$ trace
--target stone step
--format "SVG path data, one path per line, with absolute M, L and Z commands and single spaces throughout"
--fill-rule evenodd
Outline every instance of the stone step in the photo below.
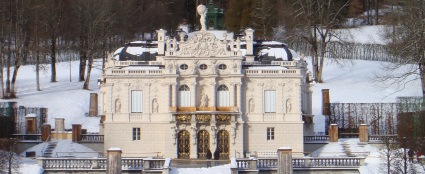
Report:
M 173 159 L 171 162 L 171 167 L 182 168 L 195 168 L 210 167 L 219 166 L 223 165 L 230 164 L 230 160 L 216 160 L 198 159 Z

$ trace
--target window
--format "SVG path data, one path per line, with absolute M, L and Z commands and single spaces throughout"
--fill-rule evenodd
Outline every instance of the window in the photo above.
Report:
M 188 65 L 186 64 L 181 64 L 180 67 L 180 69 L 185 70 L 187 70 L 188 69 Z
M 267 140 L 274 140 L 274 127 L 268 127 L 267 130 Z
M 208 67 L 206 64 L 202 64 L 198 67 L 202 70 L 206 70 Z
M 227 69 L 227 65 L 223 64 L 220 64 L 219 67 L 220 70 L 224 70 Z
M 230 106 L 229 101 L 229 91 L 228 87 L 224 85 L 220 85 L 217 90 L 218 96 L 217 94 L 218 107 L 221 107 Z
M 136 140 L 140 140 L 140 128 L 133 128 L 132 134 L 133 136 L 132 135 L 133 138 L 131 139 Z
M 179 92 L 179 106 L 184 107 L 189 107 L 190 105 L 190 88 L 188 86 L 184 85 L 182 85 L 181 87 L 180 85 Z
M 139 113 L 143 112 L 143 91 L 139 90 L 135 90 L 131 91 L 131 112 L 134 113 Z
M 265 104 L 264 102 L 264 107 L 265 109 L 264 108 L 265 113 L 275 113 L 276 111 L 276 97 L 275 93 L 277 93 L 273 90 L 266 90 L 264 94 L 265 95 L 264 100 Z

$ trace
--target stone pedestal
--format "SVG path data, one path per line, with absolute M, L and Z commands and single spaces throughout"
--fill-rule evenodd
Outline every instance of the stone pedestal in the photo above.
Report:
M 96 93 L 91 93 L 90 96 L 90 102 L 89 115 L 90 117 L 97 116 L 98 114 L 98 94 Z
M 121 156 L 122 152 L 120 148 L 111 148 L 107 150 L 107 169 L 106 173 L 109 174 L 121 174 L 122 172 L 122 167 Z
M 361 124 L 359 127 L 359 141 L 362 142 L 368 142 L 368 125 L 364 124 Z
M 28 116 L 25 117 L 26 121 L 26 134 L 36 134 L 37 132 L 37 121 L 36 117 Z
M 81 140 L 81 132 L 82 134 L 81 127 L 82 127 L 81 124 L 73 124 L 72 127 L 72 140 L 73 142 L 77 142 Z
M 41 139 L 44 143 L 46 141 L 50 141 L 51 137 L 50 138 L 51 130 L 51 125 L 49 124 L 43 124 L 42 127 L 42 134 Z
M 291 174 L 293 173 L 292 164 L 292 149 L 289 147 L 282 147 L 277 150 L 278 162 L 277 169 L 277 173 L 280 174 Z
M 338 125 L 336 124 L 331 124 L 328 131 L 329 133 L 329 141 L 332 142 L 338 142 Z
M 329 89 L 322 89 L 322 115 L 330 115 L 330 104 Z
M 63 132 L 65 130 L 64 123 L 64 118 L 55 118 L 55 131 L 59 133 L 59 132 Z

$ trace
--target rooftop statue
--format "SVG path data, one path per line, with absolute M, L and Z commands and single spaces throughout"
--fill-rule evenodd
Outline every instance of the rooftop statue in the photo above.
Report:
M 200 16 L 201 31 L 206 31 L 206 27 L 205 22 L 206 24 L 206 18 L 205 20 L 206 16 L 207 10 L 206 6 L 202 5 L 200 5 L 197 7 L 197 11 Z

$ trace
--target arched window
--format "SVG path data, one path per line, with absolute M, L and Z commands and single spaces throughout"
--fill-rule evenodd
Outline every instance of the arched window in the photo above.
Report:
M 217 90 L 217 99 L 218 107 L 225 107 L 230 106 L 229 101 L 229 91 L 228 87 L 224 85 L 220 85 Z
M 182 85 L 181 87 L 180 85 L 179 92 L 179 106 L 182 107 L 189 107 L 190 105 L 190 88 L 186 85 Z

